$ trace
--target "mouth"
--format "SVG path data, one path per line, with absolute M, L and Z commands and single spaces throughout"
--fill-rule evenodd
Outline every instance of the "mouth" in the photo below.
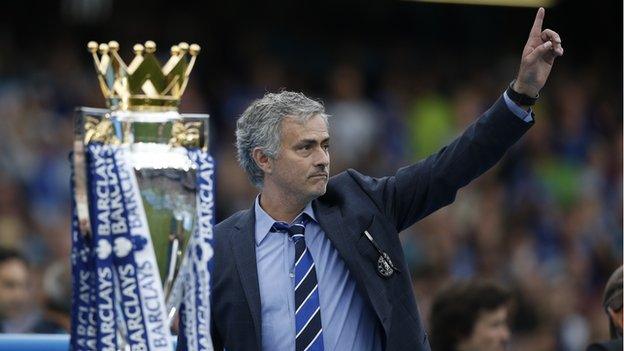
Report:
M 318 174 L 314 174 L 308 177 L 310 178 L 317 179 L 315 178 L 326 179 L 328 178 L 328 174 L 326 173 L 316 173 Z

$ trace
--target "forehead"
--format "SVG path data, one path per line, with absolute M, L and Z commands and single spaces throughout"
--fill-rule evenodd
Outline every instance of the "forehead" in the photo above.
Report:
M 499 320 L 506 319 L 508 311 L 508 310 L 507 306 L 500 306 L 494 310 L 486 311 L 481 311 L 479 314 L 478 321 L 484 322 L 487 323 L 494 322 Z
M 295 141 L 301 139 L 307 139 L 322 140 L 329 137 L 328 125 L 326 119 L 320 115 L 316 115 L 302 122 L 295 118 L 289 117 L 284 118 L 281 123 L 281 134 L 283 141 L 288 141 L 286 140 Z
M 11 276 L 27 274 L 28 267 L 21 260 L 13 258 L 0 263 L 0 277 L 4 277 Z

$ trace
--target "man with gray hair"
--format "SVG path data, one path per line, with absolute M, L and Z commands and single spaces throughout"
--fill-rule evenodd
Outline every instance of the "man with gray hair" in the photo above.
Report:
M 551 30 L 541 30 L 545 10 L 539 9 L 523 54 L 518 75 L 500 99 L 457 139 L 434 155 L 416 164 L 400 169 L 395 175 L 382 178 L 371 178 L 351 169 L 329 178 L 329 131 L 323 105 L 299 93 L 285 92 L 267 95 L 251 104 L 238 120 L 236 130 L 238 157 L 241 165 L 260 192 L 251 208 L 237 213 L 216 226 L 214 267 L 211 279 L 212 336 L 215 350 L 431 350 L 420 319 L 398 233 L 434 211 L 452 202 L 459 189 L 494 165 L 534 122 L 530 109 L 546 81 L 556 57 L 564 54 L 559 35 Z

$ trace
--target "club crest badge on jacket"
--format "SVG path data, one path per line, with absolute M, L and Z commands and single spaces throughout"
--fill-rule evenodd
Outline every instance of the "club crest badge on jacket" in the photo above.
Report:
M 382 253 L 379 257 L 377 263 L 377 268 L 378 272 L 382 277 L 387 278 L 388 278 L 394 273 L 393 264 L 388 254 L 384 252 L 382 252 Z

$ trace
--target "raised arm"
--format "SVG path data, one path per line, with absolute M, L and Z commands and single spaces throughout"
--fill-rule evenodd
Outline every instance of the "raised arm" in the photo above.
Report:
M 540 8 L 537 13 L 526 44 L 523 50 L 518 75 L 509 91 L 478 119 L 468 127 L 461 136 L 435 154 L 416 164 L 400 169 L 395 176 L 378 179 L 367 177 L 353 172 L 352 176 L 386 214 L 390 218 L 394 219 L 398 231 L 403 230 L 430 213 L 454 201 L 457 191 L 497 163 L 508 149 L 524 134 L 533 123 L 532 117 L 528 122 L 516 113 L 519 107 L 526 109 L 530 106 L 518 102 L 530 101 L 536 97 L 548 78 L 555 58 L 564 54 L 560 36 L 550 29 L 542 30 L 545 9 Z M 509 101 L 508 93 L 512 93 L 514 97 Z

